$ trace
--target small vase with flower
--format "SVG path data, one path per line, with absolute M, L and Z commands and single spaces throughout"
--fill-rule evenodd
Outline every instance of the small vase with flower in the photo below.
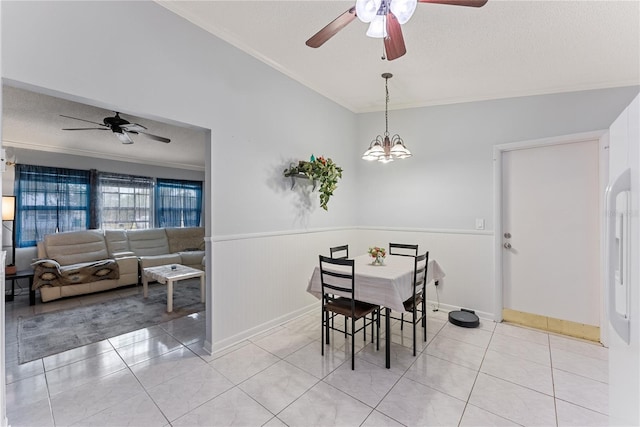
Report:
M 377 247 L 370 247 L 368 251 L 369 255 L 373 258 L 372 265 L 383 265 L 385 257 L 386 257 L 386 252 L 385 248 Z

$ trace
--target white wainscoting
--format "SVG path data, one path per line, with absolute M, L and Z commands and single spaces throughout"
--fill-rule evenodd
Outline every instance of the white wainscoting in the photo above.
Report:
M 218 236 L 213 238 L 214 267 L 212 284 L 213 292 L 212 328 L 214 353 L 252 336 L 260 333 L 318 307 L 318 300 L 306 292 L 307 283 L 320 254 L 327 254 L 330 246 L 349 244 L 351 256 L 366 253 L 368 246 L 387 246 L 389 242 L 418 243 L 421 250 L 429 250 L 430 256 L 437 260 L 447 274 L 438 289 L 441 309 L 445 311 L 462 307 L 475 310 L 480 317 L 493 319 L 493 233 L 459 230 L 366 229 L 357 227 L 255 235 Z M 427 293 L 431 304 L 436 302 L 435 287 L 430 285 Z
M 441 309 L 447 311 L 463 308 L 472 309 L 481 317 L 492 320 L 494 316 L 494 292 L 493 231 L 454 230 L 400 229 L 364 228 L 358 230 L 356 253 L 364 253 L 369 246 L 380 245 L 388 246 L 390 242 L 399 243 L 418 244 L 420 252 L 429 251 L 429 259 L 435 259 L 447 275 L 437 288 Z M 437 304 L 436 289 L 431 283 L 426 291 L 429 304 Z
M 307 312 L 318 306 L 318 300 L 305 291 L 313 269 L 318 263 L 318 254 L 329 255 L 329 247 L 348 243 L 355 239 L 355 229 L 326 229 L 317 231 L 288 232 L 281 234 L 272 233 L 253 236 L 248 235 L 214 238 L 213 247 L 214 264 L 212 285 L 213 289 L 213 353 Z

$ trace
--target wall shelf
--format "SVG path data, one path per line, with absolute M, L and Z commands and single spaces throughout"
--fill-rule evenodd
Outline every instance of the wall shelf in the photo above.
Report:
M 296 181 L 302 179 L 306 181 L 310 184 L 312 183 L 313 187 L 312 191 L 315 191 L 317 186 L 317 180 L 312 180 L 302 173 L 297 173 L 299 174 L 294 174 L 288 175 L 291 179 L 291 191 L 295 187 Z

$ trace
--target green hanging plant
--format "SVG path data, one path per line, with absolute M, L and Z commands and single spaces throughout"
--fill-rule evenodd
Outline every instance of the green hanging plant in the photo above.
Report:
M 304 175 L 311 181 L 320 183 L 319 191 L 320 193 L 320 206 L 324 209 L 328 211 L 327 204 L 334 191 L 337 187 L 338 180 L 342 177 L 342 169 L 338 166 L 329 158 L 320 157 L 316 158 L 312 155 L 309 161 L 299 161 L 297 165 L 292 164 L 289 168 L 284 170 L 284 176 L 289 177 L 297 175 Z

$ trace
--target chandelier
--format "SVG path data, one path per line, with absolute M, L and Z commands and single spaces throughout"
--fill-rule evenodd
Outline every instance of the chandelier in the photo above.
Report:
M 389 100 L 388 79 L 392 77 L 392 73 L 385 73 L 381 75 L 385 80 L 385 91 L 386 95 L 385 102 L 385 131 L 383 135 L 379 135 L 370 143 L 369 148 L 363 153 L 362 160 L 374 161 L 375 160 L 384 163 L 392 162 L 395 158 L 400 159 L 404 159 L 412 156 L 411 152 L 406 148 L 403 141 L 397 133 L 390 138 L 388 130 L 388 106 Z

